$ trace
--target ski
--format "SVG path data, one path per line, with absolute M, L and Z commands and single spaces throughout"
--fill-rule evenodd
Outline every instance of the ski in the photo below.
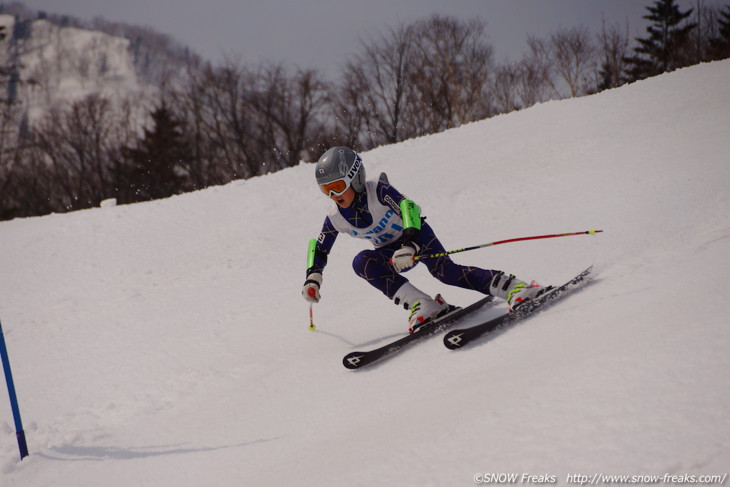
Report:
M 585 283 L 592 270 L 591 266 L 563 285 L 553 288 L 534 299 L 526 302 L 518 308 L 511 312 L 506 313 L 483 323 L 468 328 L 451 330 L 444 336 L 443 340 L 446 347 L 453 350 L 461 348 L 476 339 L 502 326 L 525 318 L 538 310 L 543 309 L 550 304 L 565 296 L 580 285 Z
M 425 324 L 416 332 L 405 336 L 378 348 L 367 351 L 357 351 L 347 354 L 343 359 L 343 365 L 349 369 L 359 369 L 376 362 L 391 356 L 408 346 L 414 343 L 444 330 L 452 325 L 458 320 L 490 303 L 493 298 L 488 296 L 464 308 L 456 308 L 452 311 Z

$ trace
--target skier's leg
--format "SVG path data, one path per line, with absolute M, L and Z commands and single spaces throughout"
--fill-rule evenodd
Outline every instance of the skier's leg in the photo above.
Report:
M 435 300 L 414 286 L 404 277 L 395 271 L 389 261 L 395 249 L 381 248 L 359 252 L 353 261 L 353 269 L 357 274 L 392 300 L 396 304 L 412 311 L 409 317 L 409 331 L 413 332 L 421 324 L 426 322 L 445 310 L 449 306 L 439 296 Z
M 449 256 L 433 258 L 420 260 L 426 265 L 432 275 L 440 281 L 446 284 L 477 291 L 490 296 L 490 284 L 499 271 L 486 269 L 470 266 L 465 266 L 454 263 Z M 419 242 L 421 249 L 420 253 L 425 255 L 444 252 L 444 247 L 434 233 L 431 227 L 424 222 L 421 231 Z
M 545 289 L 535 283 L 530 284 L 517 278 L 513 275 L 494 270 L 488 270 L 476 267 L 459 265 L 453 262 L 448 255 L 436 258 L 423 260 L 433 276 L 446 284 L 473 290 L 507 300 L 509 306 L 513 308 L 526 301 L 540 294 Z M 421 254 L 428 254 L 444 252 L 444 248 L 429 226 L 424 224 L 421 230 Z
M 404 284 L 409 281 L 400 274 L 395 271 L 389 262 L 391 256 L 394 251 L 390 249 L 381 248 L 362 251 L 356 255 L 353 261 L 353 269 L 357 275 L 379 290 L 390 299 L 393 299 L 396 291 Z

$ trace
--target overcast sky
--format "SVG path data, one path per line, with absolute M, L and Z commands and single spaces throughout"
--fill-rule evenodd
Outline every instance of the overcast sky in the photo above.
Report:
M 497 61 L 520 58 L 525 49 L 528 34 L 544 37 L 562 27 L 585 26 L 594 32 L 600 32 L 602 19 L 610 23 L 628 24 L 630 37 L 643 36 L 647 23 L 641 18 L 654 0 L 22 0 L 31 9 L 91 19 L 99 15 L 108 20 L 152 27 L 191 48 L 205 59 L 216 62 L 227 56 L 249 62 L 262 60 L 290 62 L 302 68 L 319 68 L 330 75 L 335 74 L 350 55 L 359 52 L 360 41 L 399 24 L 427 17 L 435 13 L 450 15 L 462 19 L 480 17 L 486 20 L 489 39 L 494 47 Z M 684 11 L 699 0 L 679 0 L 678 4 Z M 702 0 L 706 5 L 727 4 L 721 0 Z

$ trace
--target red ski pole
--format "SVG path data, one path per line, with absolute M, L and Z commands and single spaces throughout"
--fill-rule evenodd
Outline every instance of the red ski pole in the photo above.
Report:
M 603 230 L 598 230 L 592 229 L 592 230 L 577 232 L 556 234 L 535 236 L 516 238 L 492 242 L 465 248 L 448 251 L 432 254 L 415 256 L 413 260 L 419 260 L 429 258 L 434 258 L 467 251 L 493 246 L 508 243 L 531 240 L 561 237 L 580 235 L 594 235 L 603 232 Z
M 314 324 L 313 315 L 313 307 L 312 303 L 310 303 L 309 310 L 309 315 L 310 319 L 309 328 L 310 331 L 315 331 L 316 329 L 316 325 Z M 309 295 L 314 294 L 313 289 L 310 289 L 311 293 Z

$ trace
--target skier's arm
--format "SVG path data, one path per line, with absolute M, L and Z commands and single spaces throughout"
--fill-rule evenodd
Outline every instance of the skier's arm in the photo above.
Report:
M 422 219 L 420 212 L 420 207 L 414 202 L 407 198 L 388 182 L 387 179 L 381 179 L 377 187 L 377 194 L 378 198 L 381 203 L 390 207 L 401 216 L 403 223 L 403 234 L 401 238 L 401 243 L 406 244 L 412 244 L 418 247 L 415 241 L 419 239 Z
M 322 283 L 322 274 L 327 262 L 329 253 L 337 237 L 338 233 L 331 223 L 329 217 L 326 217 L 322 230 L 317 239 L 310 240 L 308 251 L 306 278 L 302 292 L 304 299 L 314 303 L 319 302 L 320 298 L 319 290 Z
M 379 182 L 378 189 L 378 196 L 381 202 L 389 206 L 395 211 L 399 213 L 403 222 L 403 233 L 400 240 L 402 245 L 400 249 L 396 250 L 391 259 L 391 263 L 398 273 L 413 266 L 415 262 L 414 257 L 420 250 L 420 246 L 415 242 L 419 241 L 422 219 L 419 206 L 409 199 L 408 199 L 386 181 Z
M 415 263 L 414 257 L 420 251 L 420 247 L 416 242 L 420 236 L 421 222 L 420 209 L 412 200 L 404 199 L 400 203 L 401 217 L 403 221 L 403 234 L 401 238 L 401 248 L 395 251 L 391 259 L 391 263 L 396 271 L 400 272 L 413 266 Z
M 400 201 L 401 217 L 403 221 L 403 230 L 402 243 L 405 245 L 416 245 L 415 242 L 420 235 L 421 225 L 422 222 L 420 213 L 420 209 L 416 203 L 408 199 L 404 199 Z

